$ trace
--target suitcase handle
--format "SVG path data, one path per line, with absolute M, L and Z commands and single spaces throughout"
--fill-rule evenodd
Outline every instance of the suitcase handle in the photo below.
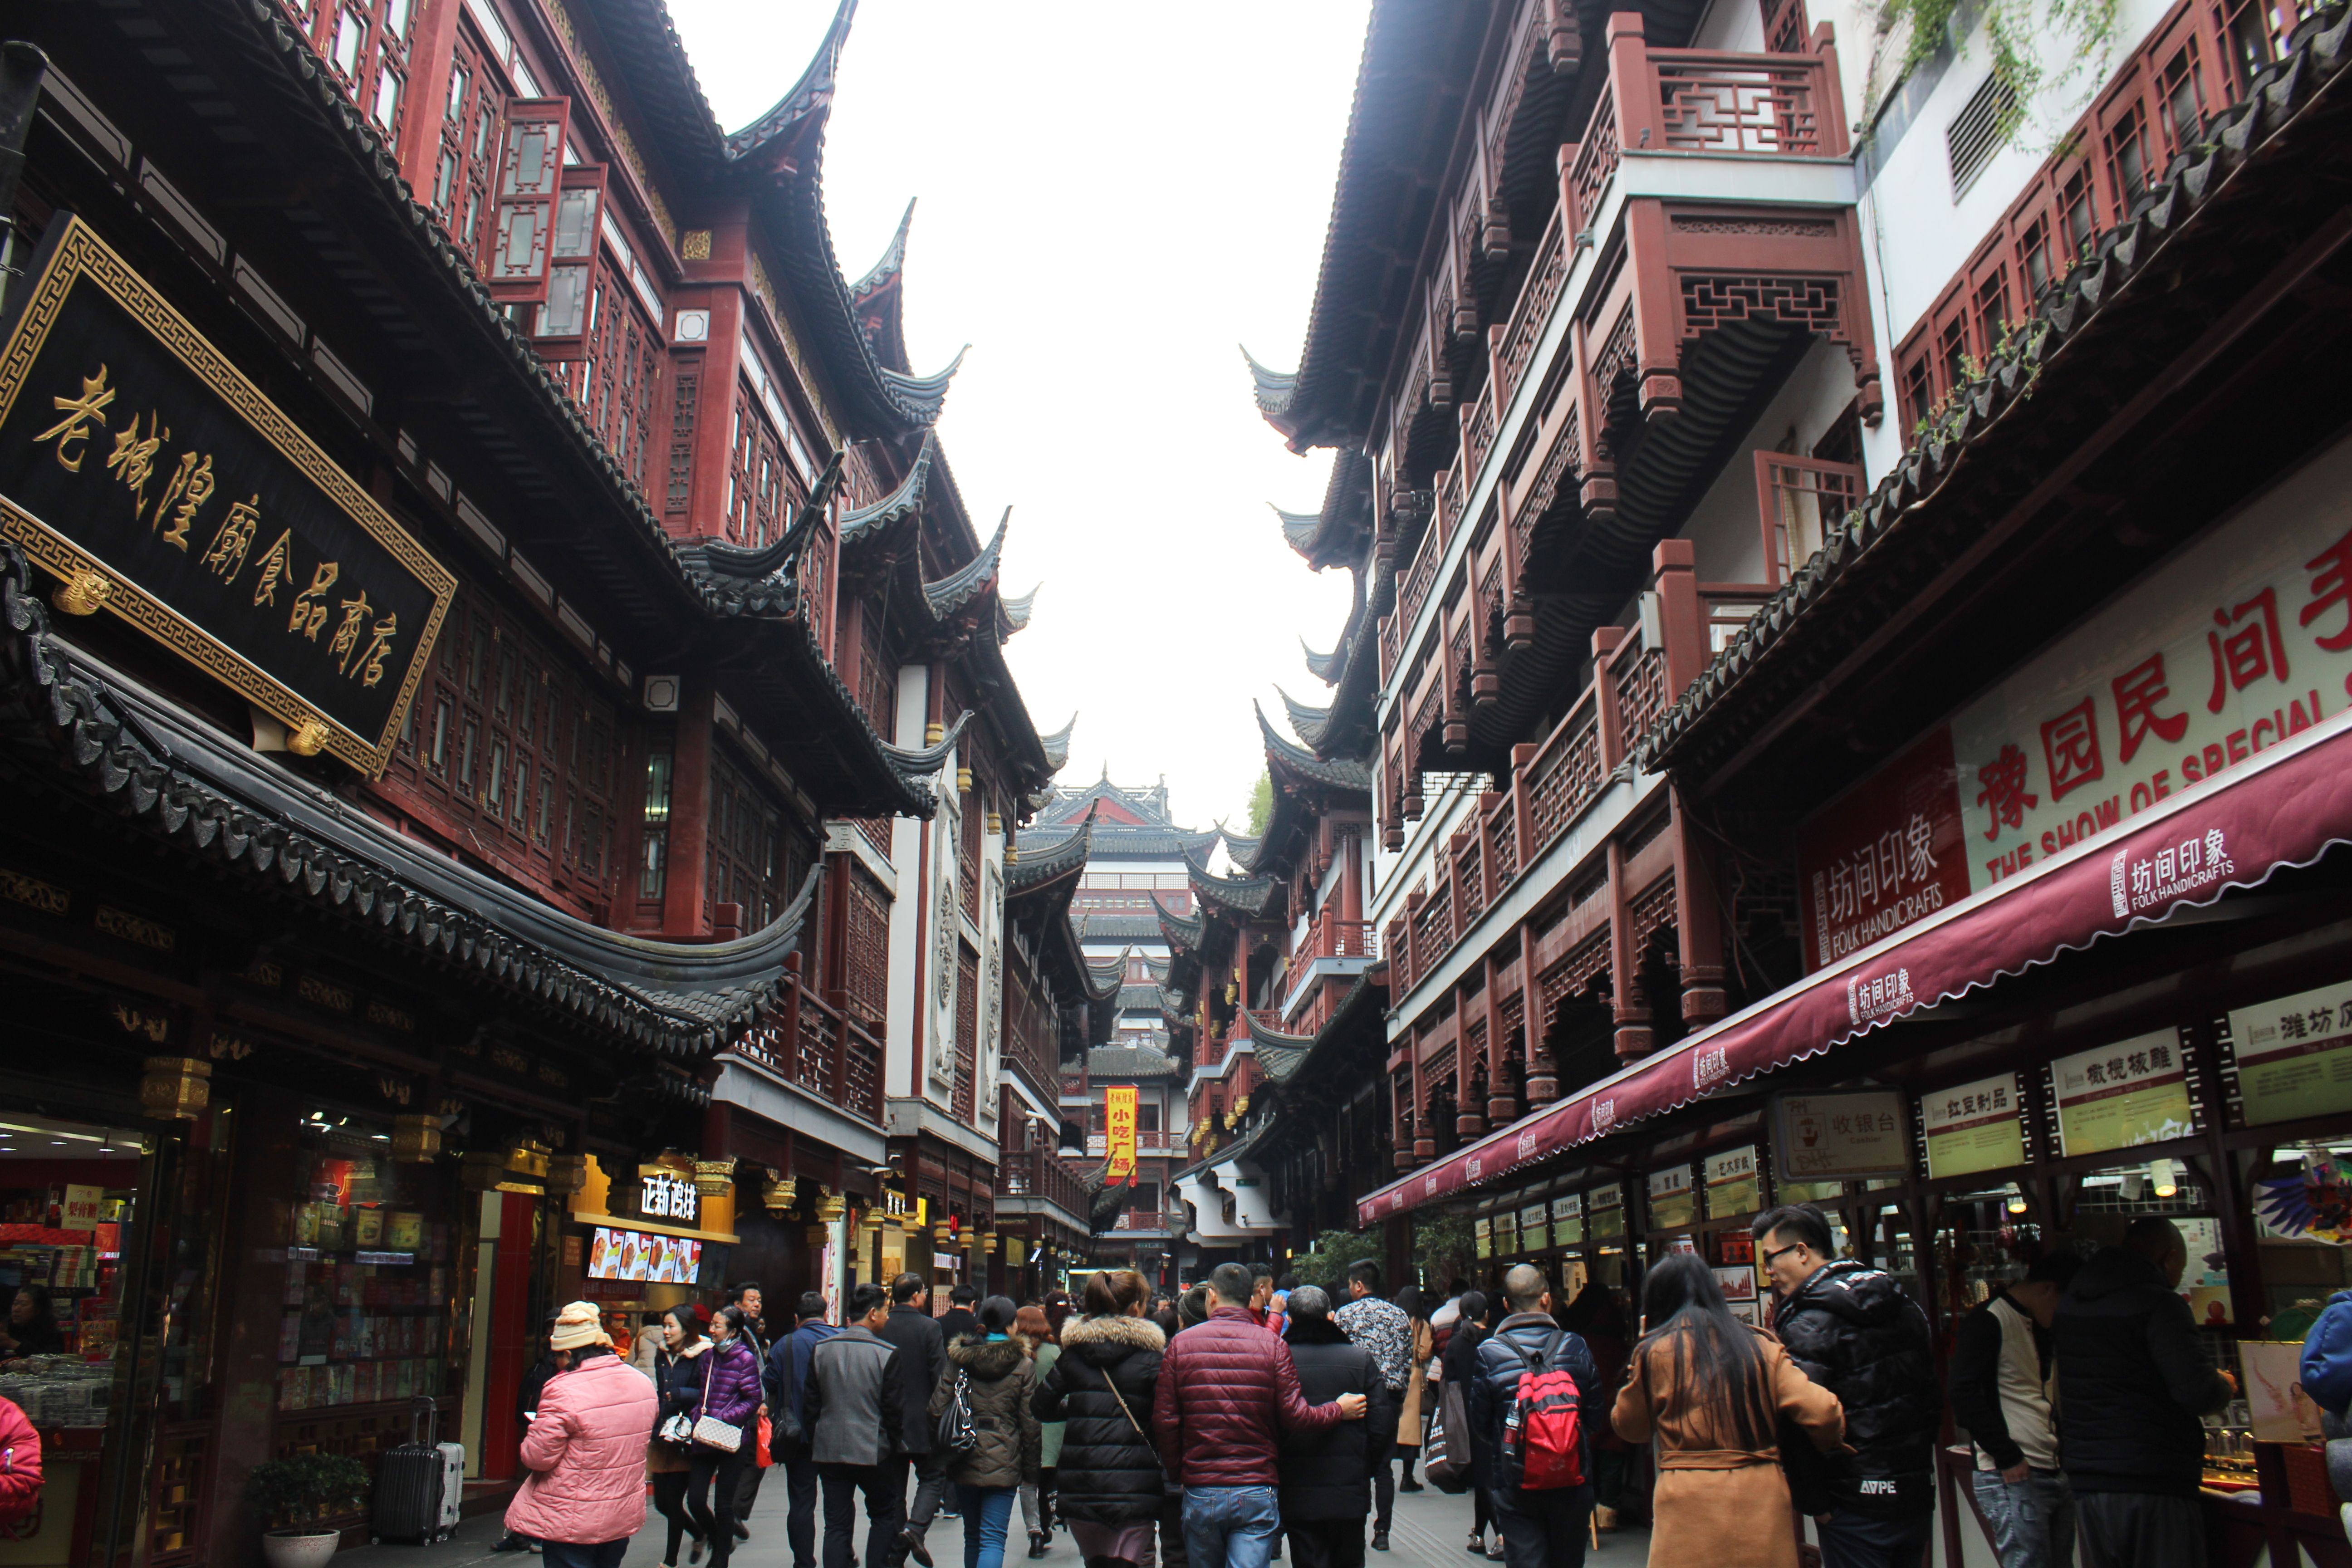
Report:
M 432 1396 L 415 1395 L 411 1400 L 411 1442 L 427 1447 L 433 1446 L 437 1438 L 437 1404 Z

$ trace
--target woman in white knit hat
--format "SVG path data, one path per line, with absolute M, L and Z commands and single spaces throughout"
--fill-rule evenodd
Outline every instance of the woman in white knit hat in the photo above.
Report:
M 506 1514 L 509 1531 L 541 1542 L 549 1568 L 616 1568 L 645 1516 L 644 1455 L 658 1399 L 646 1379 L 616 1356 L 594 1304 L 575 1300 L 559 1313 L 550 1339 L 553 1349 L 569 1352 L 570 1365 L 549 1381 L 521 1445 L 521 1463 L 530 1473 Z

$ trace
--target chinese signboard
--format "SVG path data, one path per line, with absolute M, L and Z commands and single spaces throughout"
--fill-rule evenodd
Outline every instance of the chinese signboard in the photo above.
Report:
M 1903 1096 L 1894 1092 L 1867 1091 L 1852 1093 L 1786 1095 L 1778 1099 L 1780 1135 L 1777 1142 L 1780 1174 L 1785 1179 L 1798 1181 L 1905 1174 L 1911 1165 L 1903 1114 Z
M 2024 1142 L 2018 1081 L 2015 1074 L 2004 1074 L 1924 1095 L 1920 1102 L 1929 1177 L 1963 1174 L 2019 1165 L 2024 1163 Z
M 1969 895 L 1970 887 L 1949 731 L 1939 727 L 1801 831 L 1800 850 L 1807 904 L 1803 935 L 1810 967 L 1819 968 Z
M 2189 1136 L 2195 1131 L 2185 1068 L 2176 1031 L 2169 1028 L 2053 1061 L 2052 1070 L 2057 1094 L 2060 1139 L 2063 1154 L 2070 1157 Z
M 1800 837 L 1808 963 L 1818 968 L 2124 823 L 2178 790 L 2220 773 L 2344 709 L 2352 666 L 2352 448 L 2315 461 L 2247 511 L 2187 550 L 1919 741 L 1864 784 L 1821 812 Z M 2215 884 L 2227 873 L 2225 847 L 2199 840 L 2127 868 L 2127 912 Z
M 2338 1112 L 2352 1108 L 2352 985 L 2340 985 L 2293 995 L 2231 1011 L 2230 1020 L 2245 1123 L 2254 1125 Z
M 673 1220 L 690 1225 L 698 1222 L 700 1194 L 692 1179 L 666 1169 L 641 1173 L 640 1213 L 646 1218 Z
M 1588 1195 L 1589 1232 L 1591 1238 L 1597 1242 L 1622 1240 L 1626 1233 L 1622 1187 L 1621 1183 L 1592 1188 Z
M 1137 1173 L 1137 1137 L 1139 1119 L 1139 1089 L 1133 1086 L 1114 1086 L 1106 1089 L 1106 1126 L 1108 1160 L 1108 1180 L 1112 1184 L 1133 1182 Z
M 1696 1201 L 1690 1165 L 1683 1163 L 1650 1173 L 1647 1179 L 1648 1230 L 1660 1231 L 1689 1226 L 1696 1218 Z
M 92 1184 L 67 1184 L 64 1187 L 60 1215 L 60 1228 L 85 1231 L 96 1231 L 100 1223 L 100 1206 L 104 1197 L 104 1188 Z
M 1580 1246 L 1584 1238 L 1580 1202 L 1575 1194 L 1553 1199 L 1550 1207 L 1553 1246 L 1568 1247 Z
M 1710 1217 L 1718 1218 L 1759 1213 L 1761 1207 L 1756 1148 L 1751 1145 L 1715 1154 L 1706 1159 L 1707 1209 Z
M 1519 1212 L 1519 1230 L 1523 1248 L 1530 1251 L 1542 1249 L 1550 1244 L 1548 1205 L 1540 1203 L 1522 1208 Z
M 1496 1257 L 1507 1258 L 1512 1256 L 1517 1249 L 1517 1216 L 1513 1212 L 1498 1212 L 1493 1218 L 1493 1233 Z
M 326 751 L 372 776 L 383 769 L 454 594 L 455 577 L 79 220 L 63 216 L 53 227 L 0 353 L 0 527 L 36 563 L 62 580 L 61 610 L 114 613 L 286 724 L 297 752 Z
M 1492 1223 L 1490 1218 L 1482 1216 L 1474 1220 L 1475 1252 L 1479 1258 L 1486 1258 L 1492 1257 Z

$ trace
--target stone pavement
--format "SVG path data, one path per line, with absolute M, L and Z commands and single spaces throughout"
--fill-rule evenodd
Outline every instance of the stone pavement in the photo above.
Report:
M 1397 1497 L 1390 1553 L 1368 1553 L 1368 1568 L 1475 1568 L 1465 1544 L 1473 1510 L 1468 1497 L 1452 1497 L 1432 1489 Z M 352 1550 L 338 1554 L 335 1568 L 536 1568 L 536 1558 L 490 1552 L 502 1531 L 498 1515 L 467 1520 L 452 1541 L 431 1547 L 389 1545 Z M 750 1521 L 752 1539 L 737 1546 L 730 1568 L 792 1568 L 784 1530 L 785 1499 L 781 1474 L 764 1491 Z M 1586 1561 L 1610 1568 L 1638 1568 L 1647 1558 L 1647 1531 L 1631 1526 L 1602 1537 L 1601 1549 Z M 632 1542 L 624 1568 L 659 1568 L 666 1531 L 662 1519 L 649 1510 L 647 1526 Z M 944 1517 L 933 1525 L 929 1541 L 938 1568 L 961 1568 L 961 1521 Z M 1039 1568 L 1081 1568 L 1080 1560 L 1066 1533 L 1058 1533 Z M 1028 1568 L 1027 1544 L 1016 1507 L 1005 1568 Z M 864 1532 L 862 1517 L 858 1524 L 861 1563 Z

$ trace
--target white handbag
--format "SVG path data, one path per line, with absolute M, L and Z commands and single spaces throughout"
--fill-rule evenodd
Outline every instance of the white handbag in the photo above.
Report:
M 740 1426 L 721 1421 L 706 1414 L 697 1416 L 691 1430 L 691 1439 L 696 1444 L 730 1454 L 738 1452 L 742 1445 L 742 1430 Z M 708 1354 L 710 1358 L 706 1369 L 706 1384 L 702 1403 L 706 1406 L 718 1352 L 715 1346 Z

